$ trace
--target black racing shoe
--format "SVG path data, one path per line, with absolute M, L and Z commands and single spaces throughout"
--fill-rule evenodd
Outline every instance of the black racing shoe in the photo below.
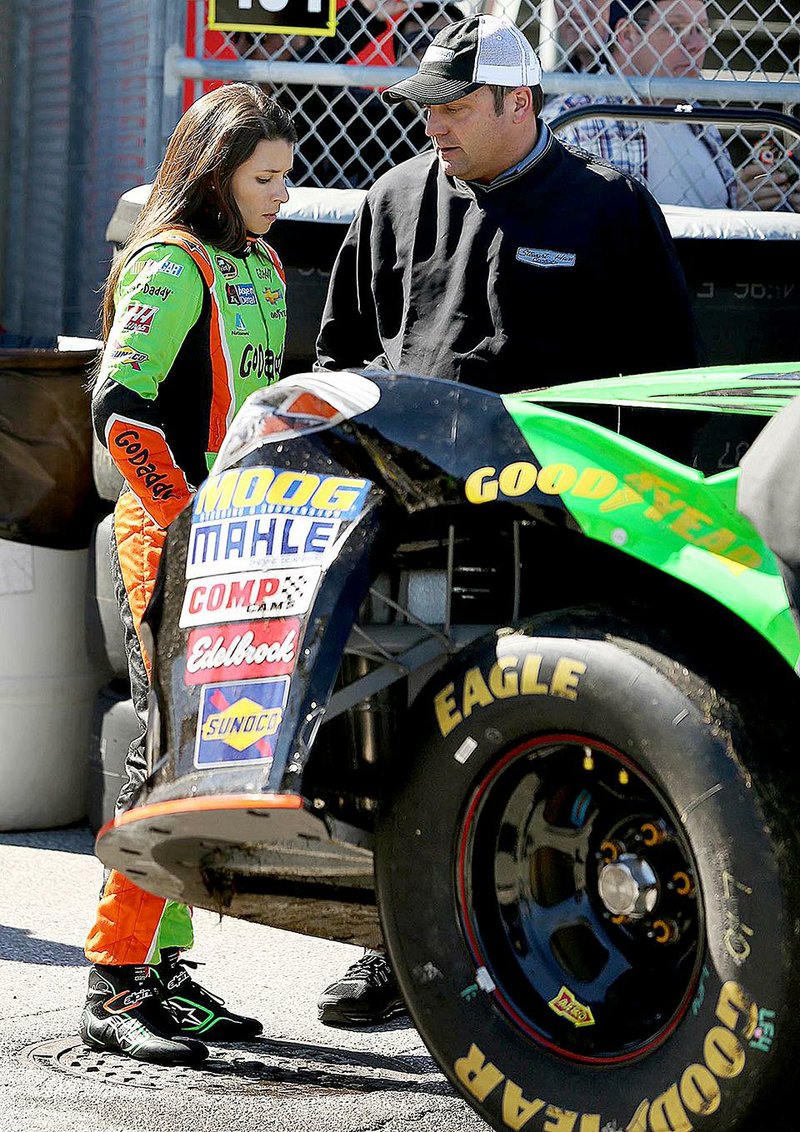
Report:
M 261 1022 L 253 1018 L 233 1013 L 227 1009 L 223 1001 L 195 982 L 187 969 L 198 965 L 182 959 L 180 948 L 170 948 L 161 950 L 162 961 L 154 968 L 160 982 L 164 1004 L 172 1016 L 174 1033 L 181 1035 L 199 1036 L 212 1041 L 245 1041 L 261 1034 L 263 1029 Z
M 406 1009 L 397 981 L 386 957 L 378 952 L 367 950 L 361 958 L 348 968 L 343 977 L 325 989 L 318 1002 L 318 1016 L 323 1023 L 343 1027 L 373 1025 L 405 1013 Z
M 123 1054 L 135 1059 L 169 1065 L 200 1065 L 207 1059 L 209 1051 L 201 1041 L 174 1035 L 174 1020 L 163 1004 L 158 983 L 150 967 L 125 965 L 121 966 L 93 966 L 89 975 L 87 998 L 79 1023 L 80 1036 L 84 1044 L 92 1049 Z

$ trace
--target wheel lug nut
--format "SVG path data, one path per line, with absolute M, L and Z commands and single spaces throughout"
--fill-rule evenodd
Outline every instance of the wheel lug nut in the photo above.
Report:
M 653 926 L 652 936 L 658 944 L 662 944 L 675 943 L 679 937 L 680 931 L 678 924 L 673 919 L 658 919 L 653 922 Z
M 651 847 L 659 844 L 666 840 L 669 836 L 667 828 L 663 821 L 660 820 L 652 822 L 646 822 L 641 825 L 640 830 L 641 841 L 647 846 Z

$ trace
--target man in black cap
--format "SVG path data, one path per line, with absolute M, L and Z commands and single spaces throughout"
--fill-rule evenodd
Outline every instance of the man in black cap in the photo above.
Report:
M 333 271 L 317 347 L 319 368 L 338 369 L 371 365 L 464 381 L 499 393 L 574 380 L 692 366 L 699 360 L 694 323 L 682 274 L 662 213 L 642 185 L 592 157 L 561 146 L 538 116 L 542 104 L 541 65 L 523 34 L 507 18 L 471 16 L 440 31 L 425 53 L 417 73 L 383 92 L 388 103 L 408 100 L 424 108 L 434 151 L 411 158 L 380 178 L 371 189 L 344 242 Z
M 521 32 L 507 19 L 483 15 L 470 17 L 441 30 L 424 53 L 418 72 L 383 93 L 388 102 L 410 101 L 424 108 L 433 150 L 405 161 L 375 182 L 350 229 L 334 266 L 317 348 L 318 367 L 332 370 L 373 366 L 460 381 L 501 393 L 566 381 L 692 366 L 699 362 L 695 328 L 683 277 L 663 216 L 644 186 L 593 158 L 563 147 L 538 117 L 542 105 L 541 68 L 535 53 Z M 403 999 L 385 957 L 369 951 L 319 998 L 319 1019 L 335 1025 L 373 1025 L 404 1011 Z

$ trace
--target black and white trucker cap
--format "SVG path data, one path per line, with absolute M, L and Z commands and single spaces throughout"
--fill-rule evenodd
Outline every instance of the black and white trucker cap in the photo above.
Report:
M 523 34 L 508 18 L 489 15 L 478 15 L 469 17 L 446 27 L 437 34 L 423 56 L 417 74 L 405 79 L 384 91 L 382 96 L 386 102 L 410 101 L 426 105 L 446 104 L 469 94 L 486 84 L 513 87 L 541 85 L 542 68 L 533 49 Z

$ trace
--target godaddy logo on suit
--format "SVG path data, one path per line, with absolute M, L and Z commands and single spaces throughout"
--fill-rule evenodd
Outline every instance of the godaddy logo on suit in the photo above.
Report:
M 244 378 L 253 377 L 274 379 L 276 373 L 275 356 L 271 349 L 260 344 L 247 343 L 243 349 L 239 367 L 239 376 Z

